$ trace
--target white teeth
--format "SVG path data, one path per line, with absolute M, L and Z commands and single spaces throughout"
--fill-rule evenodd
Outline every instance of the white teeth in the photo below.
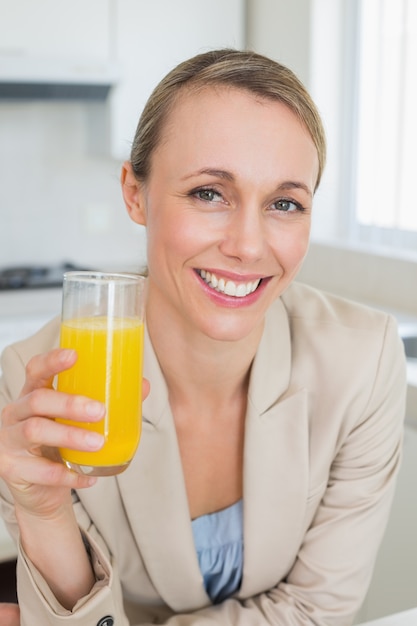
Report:
M 231 296 L 236 296 L 237 288 L 236 284 L 232 281 L 227 281 L 226 285 L 225 286 L 224 293 Z
M 217 291 L 233 297 L 243 297 L 253 292 L 258 286 L 260 282 L 260 279 L 245 283 L 236 283 L 230 280 L 225 281 L 223 278 L 219 278 L 211 272 L 204 270 L 200 270 L 199 274 L 208 285 Z
M 216 288 L 218 285 L 218 280 L 216 276 L 212 274 L 211 276 L 210 285 L 214 288 Z

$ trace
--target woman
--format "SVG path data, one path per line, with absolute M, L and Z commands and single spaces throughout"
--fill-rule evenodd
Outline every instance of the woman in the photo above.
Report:
M 0 438 L 3 514 L 19 546 L 17 577 L 22 624 L 152 624 L 327 624 L 350 624 L 364 597 L 389 512 L 400 456 L 405 390 L 405 362 L 401 343 L 392 318 L 293 282 L 307 251 L 313 199 L 325 162 L 325 141 L 320 118 L 306 90 L 289 70 L 258 54 L 221 49 L 200 55 L 176 67 L 155 89 L 139 122 L 129 162 L 122 167 L 122 191 L 130 218 L 148 229 L 148 293 L 146 317 L 145 375 L 151 386 L 143 408 L 143 434 L 139 449 L 128 470 L 117 477 L 97 480 L 69 472 L 56 458 L 55 448 L 99 449 L 103 441 L 89 439 L 83 430 L 56 423 L 49 418 L 60 416 L 83 421 L 102 420 L 104 408 L 86 398 L 65 396 L 52 389 L 53 376 L 74 364 L 77 355 L 57 349 L 59 320 L 55 320 L 32 338 L 6 350 L 3 356 L 2 423 Z

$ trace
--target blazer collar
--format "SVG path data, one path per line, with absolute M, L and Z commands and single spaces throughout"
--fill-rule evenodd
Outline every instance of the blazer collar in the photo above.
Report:
M 244 565 L 242 585 L 237 597 L 245 598 L 255 595 L 273 587 L 287 575 L 302 539 L 302 529 L 308 490 L 308 476 L 309 448 L 307 392 L 299 390 L 281 399 L 261 415 L 253 405 L 249 404 L 246 420 L 244 458 Z

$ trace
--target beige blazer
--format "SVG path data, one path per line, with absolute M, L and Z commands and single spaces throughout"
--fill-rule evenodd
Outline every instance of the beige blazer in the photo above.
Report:
M 90 547 L 98 581 L 90 595 L 82 599 L 70 614 L 57 603 L 46 584 L 19 548 L 18 587 L 23 626 L 111 624 L 110 615 L 116 625 L 162 623 L 172 615 L 169 626 L 230 624 L 301 626 L 305 624 L 341 625 L 350 624 L 365 595 L 389 513 L 401 449 L 406 383 L 404 351 L 393 319 L 386 315 L 295 283 L 273 305 L 266 318 L 265 330 L 252 368 L 246 422 L 244 458 L 244 568 L 241 588 L 234 597 L 213 608 L 205 591 L 196 556 L 176 435 L 164 380 L 148 337 L 145 350 L 145 375 L 151 382 L 151 392 L 143 407 L 143 434 L 139 449 L 129 469 L 118 477 L 100 479 L 94 487 L 74 495 L 74 507 Z M 5 350 L 2 362 L 4 376 L 0 390 L 0 405 L 18 396 L 24 377 L 24 365 L 32 355 L 57 345 L 58 323 L 56 319 L 34 336 Z M 4 517 L 18 543 L 18 533 L 7 488 L 0 482 Z M 62 576 L 74 576 L 62 564 Z

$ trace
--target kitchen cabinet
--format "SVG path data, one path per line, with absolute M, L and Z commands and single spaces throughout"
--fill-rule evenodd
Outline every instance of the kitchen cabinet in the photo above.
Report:
M 3 62 L 9 61 L 16 57 L 21 60 L 40 57 L 49 60 L 60 58 L 78 58 L 96 60 L 108 60 L 109 56 L 110 0 L 42 0 L 0 0 L 0 54 L 4 57 Z
M 45 98 L 80 99 L 105 98 L 111 86 L 117 78 L 116 70 L 111 61 L 111 0 L 73 0 L 70 4 L 64 0 L 0 0 L 0 98 L 38 100 Z M 78 87 L 70 89 L 69 85 Z
M 169 0 L 117 0 L 115 6 L 115 23 L 113 47 L 114 57 L 120 70 L 120 80 L 110 94 L 109 124 L 110 128 L 110 151 L 113 156 L 120 159 L 127 158 L 139 116 L 144 104 L 157 82 L 175 65 L 186 58 L 215 47 L 242 47 L 244 43 L 244 0 L 177 0 L 173 2 Z

